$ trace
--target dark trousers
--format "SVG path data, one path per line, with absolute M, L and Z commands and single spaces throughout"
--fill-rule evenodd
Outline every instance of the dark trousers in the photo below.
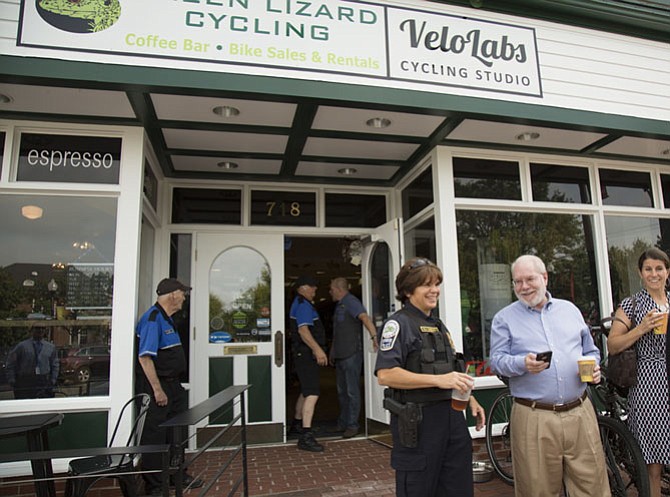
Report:
M 17 377 L 16 382 L 13 388 L 15 399 L 46 398 L 50 398 L 54 397 L 53 387 L 49 375 L 21 375 Z
M 407 448 L 400 445 L 398 433 L 398 422 L 396 414 L 391 416 L 391 428 L 393 439 L 393 447 L 391 457 L 391 465 L 396 471 L 396 496 L 401 497 L 472 497 L 474 493 L 472 473 L 472 442 L 467 426 L 464 413 L 452 409 L 449 401 L 443 401 L 436 404 L 422 407 L 423 419 L 419 426 L 419 442 L 417 448 Z
M 149 393 L 151 399 L 145 422 L 140 445 L 171 444 L 173 440 L 172 430 L 167 430 L 158 426 L 178 414 L 188 409 L 188 398 L 187 393 L 178 380 L 167 381 L 161 378 L 161 385 L 168 398 L 167 406 L 160 407 L 156 404 L 152 387 L 144 375 L 138 378 L 137 393 Z M 147 453 L 142 456 L 142 470 L 160 470 L 162 465 L 161 454 L 151 454 Z M 143 474 L 146 488 L 150 489 L 161 487 L 161 472 Z M 184 435 L 181 440 L 187 440 Z

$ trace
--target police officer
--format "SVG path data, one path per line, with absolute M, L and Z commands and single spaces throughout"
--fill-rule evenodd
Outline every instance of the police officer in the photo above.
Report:
M 300 394 L 296 402 L 294 420 L 290 431 L 295 432 L 300 435 L 297 445 L 298 449 L 314 452 L 322 452 L 325 448 L 315 440 L 312 431 L 312 419 L 320 393 L 320 366 L 327 366 L 328 358 L 324 351 L 325 345 L 325 329 L 316 310 L 312 304 L 317 288 L 317 281 L 311 276 L 300 276 L 296 281 L 295 285 L 296 295 L 290 309 L 290 332 L 292 343 L 292 350 L 294 365 L 300 384 Z
M 181 309 L 190 288 L 176 279 L 163 279 L 157 286 L 157 302 L 142 315 L 136 327 L 136 334 L 138 338 L 138 358 L 139 364 L 137 392 L 150 394 L 151 400 L 145 421 L 141 442 L 141 445 L 149 445 L 170 443 L 166 429 L 159 427 L 163 422 L 188 409 L 188 400 L 186 392 L 179 380 L 180 376 L 186 369 L 186 360 L 184 351 L 172 316 Z M 144 473 L 145 489 L 147 495 L 161 495 L 161 473 Z M 161 468 L 161 454 L 144 454 L 142 460 L 142 470 L 155 470 Z M 182 481 L 183 485 L 195 488 L 202 486 L 203 481 L 184 474 Z
M 379 384 L 387 387 L 384 404 L 391 412 L 391 428 L 393 439 L 391 465 L 396 471 L 396 495 L 400 497 L 428 497 L 432 496 L 472 497 L 474 492 L 472 473 L 472 444 L 464 414 L 451 406 L 452 389 L 465 392 L 473 387 L 473 379 L 463 372 L 462 360 L 458 361 L 453 342 L 445 325 L 437 318 L 431 315 L 438 303 L 442 273 L 436 265 L 424 258 L 414 258 L 404 264 L 396 278 L 397 297 L 404 306 L 384 324 L 381 334 L 375 371 Z M 485 411 L 471 395 L 469 402 L 470 411 L 477 421 L 476 429 L 480 430 L 485 424 Z

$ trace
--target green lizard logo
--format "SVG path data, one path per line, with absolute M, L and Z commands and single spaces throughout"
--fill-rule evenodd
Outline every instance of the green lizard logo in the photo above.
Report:
M 37 9 L 41 17 L 49 24 L 64 31 L 79 33 L 93 33 L 102 31 L 114 25 L 119 19 L 121 12 L 120 0 L 36 0 Z

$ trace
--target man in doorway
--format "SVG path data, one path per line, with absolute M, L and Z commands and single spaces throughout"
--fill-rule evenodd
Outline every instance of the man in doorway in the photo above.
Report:
M 142 315 L 136 327 L 136 334 L 138 338 L 138 359 L 140 366 L 137 379 L 137 393 L 149 393 L 151 400 L 145 421 L 141 441 L 142 445 L 166 444 L 171 442 L 168 431 L 159 425 L 178 414 L 188 409 L 188 396 L 180 381 L 180 376 L 186 369 L 186 357 L 172 316 L 181 309 L 190 288 L 174 278 L 161 280 L 157 287 L 157 302 Z M 162 495 L 160 472 L 143 474 L 146 495 Z M 161 454 L 145 454 L 142 459 L 142 470 L 161 470 Z M 184 473 L 182 481 L 184 487 L 196 488 L 203 485 L 203 481 Z
M 320 393 L 320 366 L 327 366 L 328 358 L 324 351 L 326 339 L 324 327 L 312 302 L 316 294 L 317 282 L 312 276 L 301 276 L 296 280 L 295 287 L 296 295 L 290 309 L 290 332 L 294 365 L 300 384 L 300 394 L 296 402 L 293 424 L 290 431 L 297 431 L 300 435 L 297 445 L 298 449 L 314 452 L 322 452 L 325 448 L 315 440 L 312 430 L 312 421 L 315 409 Z
M 350 438 L 356 436 L 359 432 L 359 417 L 361 401 L 360 388 L 360 382 L 363 360 L 363 325 L 366 329 L 376 351 L 376 330 L 361 301 L 349 292 L 349 285 L 346 279 L 341 276 L 332 280 L 330 284 L 330 294 L 336 305 L 333 318 L 333 341 L 330 353 L 330 364 L 336 367 L 337 390 L 340 409 L 337 425 L 337 431 L 343 431 L 343 438 Z
M 7 382 L 13 389 L 15 399 L 44 398 L 54 397 L 53 387 L 56 385 L 60 366 L 56 348 L 52 343 L 44 340 L 45 328 L 39 324 L 34 324 L 31 329 L 32 337 L 22 341 L 10 352 L 7 359 L 6 370 Z
M 511 266 L 513 288 L 518 300 L 499 311 L 493 318 L 491 329 L 491 368 L 495 373 L 509 378 L 509 386 L 514 399 L 509 423 L 522 428 L 511 430 L 511 442 L 516 497 L 553 497 L 561 494 L 563 485 L 570 496 L 610 497 L 607 471 L 594 409 L 586 393 L 586 384 L 580 380 L 578 361 L 582 356 L 594 357 L 596 365 L 593 382 L 600 382 L 600 355 L 580 310 L 570 301 L 555 298 L 547 291 L 548 275 L 544 262 L 535 255 L 522 255 Z

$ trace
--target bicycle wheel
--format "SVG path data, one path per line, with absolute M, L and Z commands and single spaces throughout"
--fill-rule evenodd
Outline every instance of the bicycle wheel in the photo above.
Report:
M 619 420 L 603 416 L 598 416 L 598 424 L 606 461 L 611 492 L 613 497 L 647 497 L 651 494 L 646 464 L 638 444 L 626 426 Z
M 486 424 L 486 445 L 488 454 L 494 469 L 501 479 L 506 483 L 512 485 L 513 483 L 513 471 L 510 432 L 510 419 L 513 399 L 508 388 L 506 389 L 497 396 L 492 405 Z

